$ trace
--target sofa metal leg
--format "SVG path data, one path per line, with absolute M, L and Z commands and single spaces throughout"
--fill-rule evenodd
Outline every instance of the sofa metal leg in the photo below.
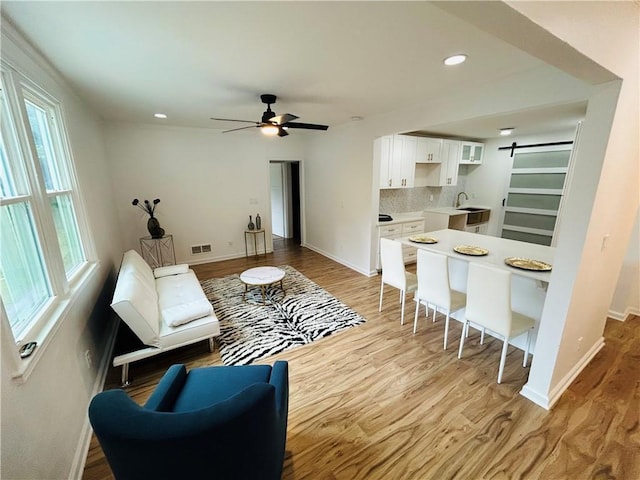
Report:
M 129 365 L 130 364 L 126 363 L 122 365 L 121 380 L 121 386 L 123 387 L 127 387 L 131 385 L 131 382 L 129 378 Z
M 211 337 L 208 339 L 209 347 L 209 351 L 211 352 L 215 352 L 215 341 L 213 337 Z

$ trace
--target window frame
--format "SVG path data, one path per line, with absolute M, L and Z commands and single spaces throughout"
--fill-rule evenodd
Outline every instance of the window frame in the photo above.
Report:
M 98 270 L 98 265 L 95 248 L 71 149 L 71 145 L 65 123 L 65 113 L 61 102 L 3 59 L 0 63 L 0 72 L 10 125 L 2 128 L 10 128 L 15 145 L 6 146 L 8 161 L 12 169 L 20 169 L 28 194 L 15 196 L 5 199 L 0 197 L 0 206 L 19 202 L 18 197 L 28 197 L 30 203 L 36 235 L 51 295 L 38 310 L 30 324 L 17 340 L 10 324 L 2 299 L 0 299 L 0 313 L 3 336 L 7 335 L 16 348 L 10 355 L 13 363 L 12 376 L 18 382 L 25 382 L 54 335 L 65 319 L 71 307 Z M 52 138 L 55 160 L 63 165 L 67 189 L 48 192 L 34 140 L 25 101 L 44 109 L 47 115 L 47 125 Z M 57 234 L 51 203 L 52 198 L 63 196 L 70 198 L 80 243 L 80 247 L 84 260 L 67 274 Z M 35 340 L 38 345 L 33 354 L 25 359 L 20 359 L 19 350 L 22 345 Z

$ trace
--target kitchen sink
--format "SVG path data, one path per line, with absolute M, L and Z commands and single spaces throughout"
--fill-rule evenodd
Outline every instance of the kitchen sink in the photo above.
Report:
M 477 207 L 458 207 L 457 210 L 469 212 L 467 214 L 466 225 L 474 225 L 488 222 L 490 217 L 490 209 L 483 208 Z
M 470 212 L 483 211 L 487 210 L 486 208 L 474 207 L 460 207 L 456 209 Z

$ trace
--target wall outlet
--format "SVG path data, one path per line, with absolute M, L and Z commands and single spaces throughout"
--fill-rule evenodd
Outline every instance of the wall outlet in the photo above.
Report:
M 233 246 L 233 242 L 232 241 L 228 241 L 228 246 Z

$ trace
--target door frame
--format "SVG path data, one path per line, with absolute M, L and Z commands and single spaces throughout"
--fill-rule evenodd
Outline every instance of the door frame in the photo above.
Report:
M 300 245 L 304 247 L 306 236 L 306 228 L 305 213 L 306 209 L 305 205 L 304 180 L 304 161 L 300 158 L 270 158 L 268 161 L 268 167 L 273 163 L 287 163 L 291 164 L 296 163 L 298 166 L 299 207 L 299 212 L 298 219 L 300 227 Z M 267 168 L 269 175 L 267 180 L 268 184 L 270 221 L 271 223 L 273 213 L 271 210 L 271 185 L 270 168 Z M 291 181 L 290 177 L 287 181 Z

